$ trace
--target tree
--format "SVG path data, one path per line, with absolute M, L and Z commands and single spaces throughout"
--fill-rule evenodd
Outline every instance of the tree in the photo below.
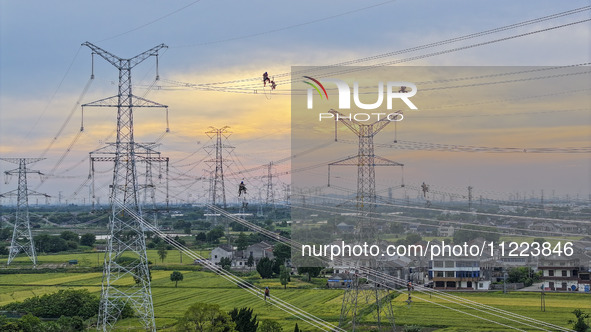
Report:
M 263 320 L 259 329 L 260 332 L 282 332 L 283 330 L 281 326 L 278 322 L 269 320 Z
M 94 244 L 96 240 L 96 236 L 94 234 L 90 233 L 86 233 L 81 236 L 80 243 L 81 245 L 90 246 L 92 247 Z
M 249 268 L 253 268 L 251 267 L 254 266 L 254 258 L 252 254 L 250 254 L 248 259 L 246 263 L 246 264 Z
M 29 313 L 28 314 L 20 318 L 18 322 L 19 327 L 19 331 L 30 332 L 38 331 L 42 330 L 43 323 L 42 323 L 41 319 Z
M 84 319 L 88 319 L 94 316 L 98 313 L 100 299 L 86 290 L 61 290 L 56 293 L 42 295 L 28 298 L 21 302 L 13 302 L 0 307 L 0 310 L 23 312 L 27 312 L 39 317 L 50 318 L 58 318 L 62 316 L 71 317 L 77 316 Z M 125 317 L 130 317 L 128 311 L 125 311 Z M 129 308 L 131 312 L 133 315 L 133 309 Z
M 284 264 L 286 260 L 290 259 L 291 257 L 291 247 L 287 245 L 282 243 L 279 243 L 273 247 L 273 254 L 275 258 L 276 259 L 282 264 Z
M 406 235 L 405 244 L 410 245 L 414 244 L 421 241 L 422 239 L 421 235 L 416 233 L 411 233 Z
M 196 234 L 195 237 L 196 242 L 205 242 L 207 239 L 206 233 L 204 232 L 200 232 Z
M 12 230 L 8 227 L 4 228 L 1 228 L 0 231 L 0 241 L 3 240 L 7 240 L 11 239 L 12 234 Z
M 590 315 L 586 313 L 579 309 L 575 309 L 572 313 L 576 316 L 576 320 L 569 320 L 568 322 L 569 324 L 573 324 L 573 329 L 578 332 L 588 332 L 590 328 L 591 330 L 591 324 L 590 326 L 588 320 L 590 316 Z
M 167 249 L 164 243 L 163 243 L 158 246 L 158 252 L 157 250 L 158 255 L 161 260 L 162 264 L 167 255 Z
M 180 237 L 178 235 L 174 237 L 174 240 L 181 245 L 184 245 L 182 246 L 186 245 L 186 244 L 185 240 Z
M 216 304 L 196 303 L 188 308 L 181 319 L 178 320 L 177 331 L 191 331 L 214 332 L 235 332 L 235 324 L 227 313 L 221 311 L 220 306 Z
M 60 235 L 60 237 L 66 241 L 72 241 L 78 243 L 79 243 L 79 236 L 77 233 L 70 231 L 63 231 Z
M 68 246 L 67 242 L 62 238 L 58 236 L 53 236 L 46 234 L 41 234 L 34 237 L 35 246 L 38 252 L 54 253 L 67 250 Z
M 310 281 L 312 277 L 317 277 L 322 269 L 322 267 L 299 267 L 297 270 L 299 275 L 300 274 L 308 274 L 308 281 Z
M 170 280 L 174 282 L 175 282 L 175 288 L 177 288 L 178 281 L 182 281 L 184 278 L 183 274 L 181 272 L 177 271 L 173 271 L 170 276 Z
M 207 231 L 206 237 L 206 241 L 213 244 L 214 243 L 218 243 L 220 238 L 224 236 L 224 230 L 222 226 L 218 226 L 216 227 L 208 232 Z
M 289 281 L 290 277 L 289 273 L 287 269 L 284 265 L 281 265 L 280 268 L 280 276 L 279 276 L 281 285 L 284 285 L 284 289 L 286 289 L 286 287 Z
M 248 246 L 249 245 L 248 238 L 243 232 L 240 232 L 238 237 L 236 241 L 237 249 L 238 250 L 245 250 Z
M 530 286 L 539 279 L 539 275 L 535 274 L 530 267 L 517 267 L 509 269 L 507 282 L 512 283 L 524 283 L 525 287 Z
M 256 266 L 257 271 L 263 279 L 267 278 L 271 278 L 273 274 L 273 261 L 272 261 L 267 257 L 263 257 L 258 263 Z
M 273 260 L 273 265 L 272 270 L 274 274 L 279 274 L 280 272 L 280 267 L 284 265 L 283 262 L 282 262 L 276 258 L 274 259 Z
M 301 331 L 298 326 L 298 325 L 297 321 L 296 324 L 294 328 L 294 332 L 301 332 Z
M 231 262 L 232 262 L 230 258 L 228 257 L 222 257 L 220 260 L 219 264 L 221 265 L 224 270 L 229 270 L 231 266 Z
M 253 309 L 245 307 L 240 309 L 234 308 L 229 314 L 232 320 L 236 325 L 236 331 L 241 332 L 256 332 L 258 327 L 257 314 L 252 318 Z

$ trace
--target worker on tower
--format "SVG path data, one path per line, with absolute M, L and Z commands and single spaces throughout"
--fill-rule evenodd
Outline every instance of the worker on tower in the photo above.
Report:
M 426 198 L 426 194 L 429 190 L 428 184 L 427 186 L 424 181 L 421 186 L 424 196 L 424 198 Z
M 241 181 L 241 183 L 239 185 L 239 198 L 243 192 L 245 195 L 247 191 L 247 189 L 243 181 Z
M 269 78 L 268 73 L 266 72 L 264 72 L 263 77 L 264 86 L 266 86 L 267 81 L 268 82 L 270 83 L 271 81 Z

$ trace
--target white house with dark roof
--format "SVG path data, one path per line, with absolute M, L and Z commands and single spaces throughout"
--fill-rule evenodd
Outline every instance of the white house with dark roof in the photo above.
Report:
M 212 250 L 211 253 L 210 259 L 214 264 L 218 264 L 222 258 L 226 257 L 232 259 L 233 257 L 233 247 L 227 244 L 222 244 Z

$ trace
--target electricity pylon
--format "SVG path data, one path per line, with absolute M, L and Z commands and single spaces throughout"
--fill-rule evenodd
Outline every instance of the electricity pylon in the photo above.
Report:
M 166 207 L 168 210 L 169 200 L 169 157 L 163 157 L 159 151 L 155 150 L 157 143 L 137 143 L 136 141 L 134 150 L 137 164 L 145 164 L 144 183 L 138 187 L 144 192 L 143 206 L 148 206 L 148 195 L 149 195 L 152 207 L 152 211 L 154 215 L 154 226 L 158 228 L 156 214 L 156 186 L 153 179 L 154 175 L 152 169 L 154 164 L 158 164 L 159 172 L 157 176 L 160 184 L 163 177 L 162 172 L 162 164 L 164 164 L 165 198 Z M 116 144 L 112 143 L 107 143 L 107 145 L 89 153 L 90 167 L 89 177 L 91 180 L 91 195 L 92 209 L 94 210 L 97 198 L 95 187 L 95 162 L 115 162 Z
M 273 162 L 269 162 L 267 166 L 267 172 L 266 199 L 266 205 L 272 204 L 274 207 L 275 203 L 274 198 L 273 181 L 273 177 L 272 170 Z
M 223 143 L 222 138 L 228 139 L 231 134 L 228 130 L 228 125 L 221 128 L 208 127 L 211 128 L 204 133 L 213 141 L 215 138 L 215 143 L 204 147 L 211 158 L 205 161 L 210 165 L 211 173 L 213 179 L 210 186 L 210 204 L 222 206 L 223 208 L 227 208 L 226 199 L 224 177 L 224 163 L 227 162 L 224 157 L 224 150 L 229 150 L 234 149 L 234 147 Z
M 337 140 L 336 131 L 336 121 L 340 121 L 358 137 L 358 154 L 328 164 L 329 183 L 330 187 L 330 166 L 357 166 L 357 183 L 356 206 L 359 218 L 355 231 L 358 241 L 372 241 L 378 240 L 377 225 L 372 224 L 371 218 L 375 212 L 376 200 L 375 177 L 375 166 L 403 166 L 403 164 L 375 155 L 373 137 L 392 122 L 386 118 L 370 124 L 362 123 L 331 109 L 329 113 L 333 114 L 335 121 L 335 141 Z M 352 282 L 345 292 L 342 304 L 340 320 L 340 327 L 351 324 L 351 328 L 354 332 L 359 319 L 358 314 L 362 301 L 366 304 L 373 302 L 375 306 L 374 315 L 377 320 L 378 329 L 392 330 L 394 326 L 394 319 L 390 296 L 389 292 L 370 280 L 361 281 L 356 275 Z M 380 268 L 376 259 L 369 259 L 369 261 L 357 261 L 357 267 L 369 265 L 370 268 L 376 269 Z
M 132 58 L 126 59 L 118 57 L 89 42 L 82 43 L 119 70 L 118 95 L 102 99 L 82 106 L 117 107 L 117 130 L 114 159 L 113 181 L 111 186 L 110 201 L 112 212 L 109 223 L 109 237 L 105 256 L 101 298 L 97 327 L 101 330 L 110 331 L 120 316 L 125 304 L 134 308 L 145 330 L 156 331 L 146 248 L 142 213 L 138 198 L 138 182 L 136 170 L 136 145 L 134 140 L 133 109 L 137 107 L 156 107 L 167 108 L 167 106 L 133 95 L 131 69 L 152 56 L 158 56 L 158 51 L 168 46 L 161 44 Z
M 27 184 L 27 173 L 34 173 L 42 175 L 39 171 L 27 169 L 27 164 L 35 163 L 46 158 L 0 158 L 0 160 L 19 165 L 17 169 L 5 171 L 6 175 L 18 174 L 18 185 L 17 189 L 0 195 L 0 197 L 17 195 L 17 203 L 13 233 L 7 263 L 8 266 L 21 251 L 25 252 L 35 267 L 37 263 L 35 247 L 31 231 L 28 203 L 28 195 L 41 195 L 49 198 L 49 195 L 39 193 L 28 189 Z
M 375 213 L 376 201 L 375 176 L 375 166 L 403 166 L 403 164 L 375 155 L 373 137 L 392 122 L 385 118 L 370 124 L 363 124 L 332 109 L 328 112 L 334 115 L 336 121 L 340 121 L 359 138 L 358 149 L 357 155 L 351 156 L 328 164 L 329 184 L 330 187 L 330 166 L 353 166 L 357 167 L 357 182 L 356 205 L 357 211 L 360 216 L 371 216 Z M 359 239 L 375 239 L 375 227 L 368 218 L 360 218 L 356 232 Z
M 393 309 L 391 304 L 392 296 L 389 291 L 367 276 L 364 278 L 357 273 L 353 273 L 349 281 L 343 297 L 339 326 L 348 330 L 355 331 L 359 322 L 357 316 L 361 310 L 361 306 L 366 306 L 371 303 L 375 306 L 375 310 L 372 310 L 373 315 L 377 322 L 378 330 L 391 331 L 395 331 L 395 325 Z

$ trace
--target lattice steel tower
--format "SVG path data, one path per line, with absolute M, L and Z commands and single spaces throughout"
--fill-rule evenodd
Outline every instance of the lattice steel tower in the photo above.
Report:
M 403 166 L 403 164 L 375 155 L 373 137 L 392 122 L 386 119 L 383 119 L 370 124 L 363 124 L 332 109 L 328 112 L 334 115 L 335 121 L 340 121 L 359 138 L 358 149 L 357 155 L 351 156 L 332 163 L 328 164 L 329 180 L 330 187 L 330 166 L 353 166 L 357 167 L 357 182 L 356 207 L 360 215 L 367 215 L 371 216 L 375 211 L 376 201 L 375 176 L 375 166 Z M 360 238 L 369 238 L 374 239 L 375 231 L 374 232 L 375 225 L 371 225 L 367 218 L 361 219 L 356 231 Z M 335 134 L 336 132 L 336 122 L 335 123 Z
M 231 133 L 227 130 L 231 127 L 225 126 L 221 128 L 208 127 L 211 128 L 204 133 L 212 140 L 215 140 L 215 143 L 204 147 L 211 158 L 205 161 L 210 164 L 211 170 L 211 175 L 212 179 L 210 183 L 210 204 L 220 206 L 226 209 L 226 199 L 224 177 L 224 163 L 228 163 L 224 157 L 224 150 L 232 150 L 234 147 L 223 143 L 222 137 L 227 140 Z
M 6 175 L 18 174 L 18 185 L 17 189 L 0 195 L 1 197 L 8 196 L 17 196 L 17 203 L 13 233 L 7 263 L 8 266 L 21 251 L 25 252 L 32 262 L 34 267 L 37 264 L 35 247 L 31 231 L 28 203 L 28 195 L 41 195 L 47 197 L 49 195 L 38 193 L 27 188 L 27 173 L 34 173 L 42 175 L 39 171 L 27 169 L 27 164 L 35 163 L 46 158 L 0 158 L 2 160 L 12 163 L 17 164 L 18 168 L 13 170 L 5 171 Z
M 359 217 L 357 222 L 356 233 L 357 241 L 378 241 L 377 225 L 372 223 L 372 216 L 374 215 L 376 206 L 375 171 L 375 166 L 403 166 L 403 164 L 375 155 L 373 137 L 392 122 L 386 118 L 370 124 L 364 124 L 331 109 L 329 112 L 335 117 L 335 141 L 337 140 L 336 131 L 337 122 L 341 122 L 359 138 L 357 155 L 351 156 L 332 163 L 328 164 L 329 180 L 330 187 L 330 166 L 352 166 L 357 167 L 357 182 L 356 205 Z M 378 324 L 378 329 L 391 330 L 395 327 L 390 295 L 388 291 L 383 288 L 379 288 L 376 283 L 355 274 L 352 278 L 350 286 L 346 289 L 343 299 L 339 327 L 349 326 L 355 332 L 361 305 L 365 304 L 374 303 L 373 312 Z M 369 259 L 357 262 L 357 267 L 367 266 L 373 269 L 380 269 L 379 262 L 375 259 Z
M 275 204 L 274 196 L 273 181 L 273 177 L 272 170 L 273 162 L 269 162 L 267 166 L 267 172 L 266 199 L 266 204 L 268 205 L 270 204 L 274 206 Z
M 121 314 L 124 304 L 131 305 L 135 310 L 145 330 L 156 331 L 154 314 L 144 232 L 143 219 L 138 197 L 138 180 L 136 170 L 136 158 L 133 123 L 133 109 L 137 107 L 166 107 L 166 106 L 132 95 L 131 69 L 152 56 L 158 56 L 158 51 L 168 46 L 161 44 L 132 58 L 126 59 L 118 57 L 88 42 L 81 44 L 90 48 L 96 54 L 100 56 L 119 70 L 118 95 L 106 98 L 85 105 L 83 106 L 117 107 L 117 132 L 115 146 L 113 178 L 111 187 L 110 200 L 112 211 L 109 224 L 110 235 L 105 256 L 101 299 L 98 320 L 98 329 L 105 331 L 111 330 Z

